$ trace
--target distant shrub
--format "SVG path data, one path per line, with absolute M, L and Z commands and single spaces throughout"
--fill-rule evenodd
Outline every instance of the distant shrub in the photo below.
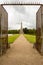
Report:
M 24 28 L 23 30 L 25 34 L 31 34 L 35 35 L 36 34 L 36 30 L 34 29 L 30 29 Z

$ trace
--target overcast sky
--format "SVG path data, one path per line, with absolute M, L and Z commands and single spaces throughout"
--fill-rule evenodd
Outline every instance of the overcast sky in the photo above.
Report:
M 4 6 L 4 7 L 8 13 L 8 29 L 20 29 L 20 27 L 21 21 L 23 24 L 23 28 L 27 27 L 28 28 L 36 28 L 36 13 L 38 10 L 40 6 Z M 22 2 L 26 1 L 24 2 L 34 2 L 43 3 L 43 0 L 6 0 L 8 1 L 4 0 L 0 0 L 0 3 L 12 3 L 20 1 Z

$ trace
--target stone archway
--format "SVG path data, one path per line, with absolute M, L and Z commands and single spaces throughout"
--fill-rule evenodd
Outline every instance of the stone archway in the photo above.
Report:
M 3 5 L 41 5 L 41 6 L 36 14 L 36 43 L 35 43 L 35 47 L 40 53 L 43 54 L 43 5 L 42 4 L 26 4 L 26 3 L 23 3 L 23 4 L 22 3 L 19 3 L 19 4 L 1 4 L 1 7 L 3 7 Z M 8 31 L 8 29 L 5 30 Z M 2 41 L 1 41 L 1 44 L 2 44 Z M 8 45 L 8 42 L 7 42 L 7 45 Z M 8 21 L 7 22 L 8 23 Z M 7 26 L 8 27 L 8 25 Z M 8 40 L 6 39 L 6 40 Z M 7 46 L 7 47 L 9 47 Z M 2 50 L 2 48 L 1 49 Z M 1 32 L 1 31 L 0 31 Z M 6 33 L 7 33 L 7 32 Z M 1 34 L 1 33 L 0 33 Z M 1 38 L 2 39 L 2 38 Z M 4 38 L 5 39 L 5 38 Z M 5 44 L 6 45 L 6 44 Z M 2 52 L 2 51 L 1 51 Z

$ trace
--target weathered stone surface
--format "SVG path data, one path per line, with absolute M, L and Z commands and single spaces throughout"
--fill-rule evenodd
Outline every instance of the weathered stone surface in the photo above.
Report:
M 36 15 L 36 42 L 35 46 L 40 53 L 43 54 L 43 15 L 42 17 L 43 13 L 43 6 L 41 6 L 37 12 Z
M 4 8 L 4 7 L 0 5 L 0 55 L 1 55 L 6 52 L 6 51 L 8 47 L 8 14 Z

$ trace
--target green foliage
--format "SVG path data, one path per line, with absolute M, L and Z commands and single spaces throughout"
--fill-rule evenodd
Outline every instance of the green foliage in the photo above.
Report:
M 10 43 L 10 44 L 14 42 L 19 36 L 19 34 L 14 34 L 16 35 L 8 36 L 8 43 Z
M 24 28 L 23 30 L 25 34 L 30 34 L 35 35 L 36 34 L 36 30 L 34 29 L 30 29 Z
M 35 43 L 36 41 L 36 36 L 34 35 L 24 34 L 25 38 L 31 43 Z
M 30 34 L 35 35 L 36 34 L 36 30 L 35 29 L 31 29 L 23 28 L 24 34 Z M 8 30 L 8 34 L 19 34 L 20 30 Z
M 8 34 L 19 34 L 19 30 L 8 30 Z

